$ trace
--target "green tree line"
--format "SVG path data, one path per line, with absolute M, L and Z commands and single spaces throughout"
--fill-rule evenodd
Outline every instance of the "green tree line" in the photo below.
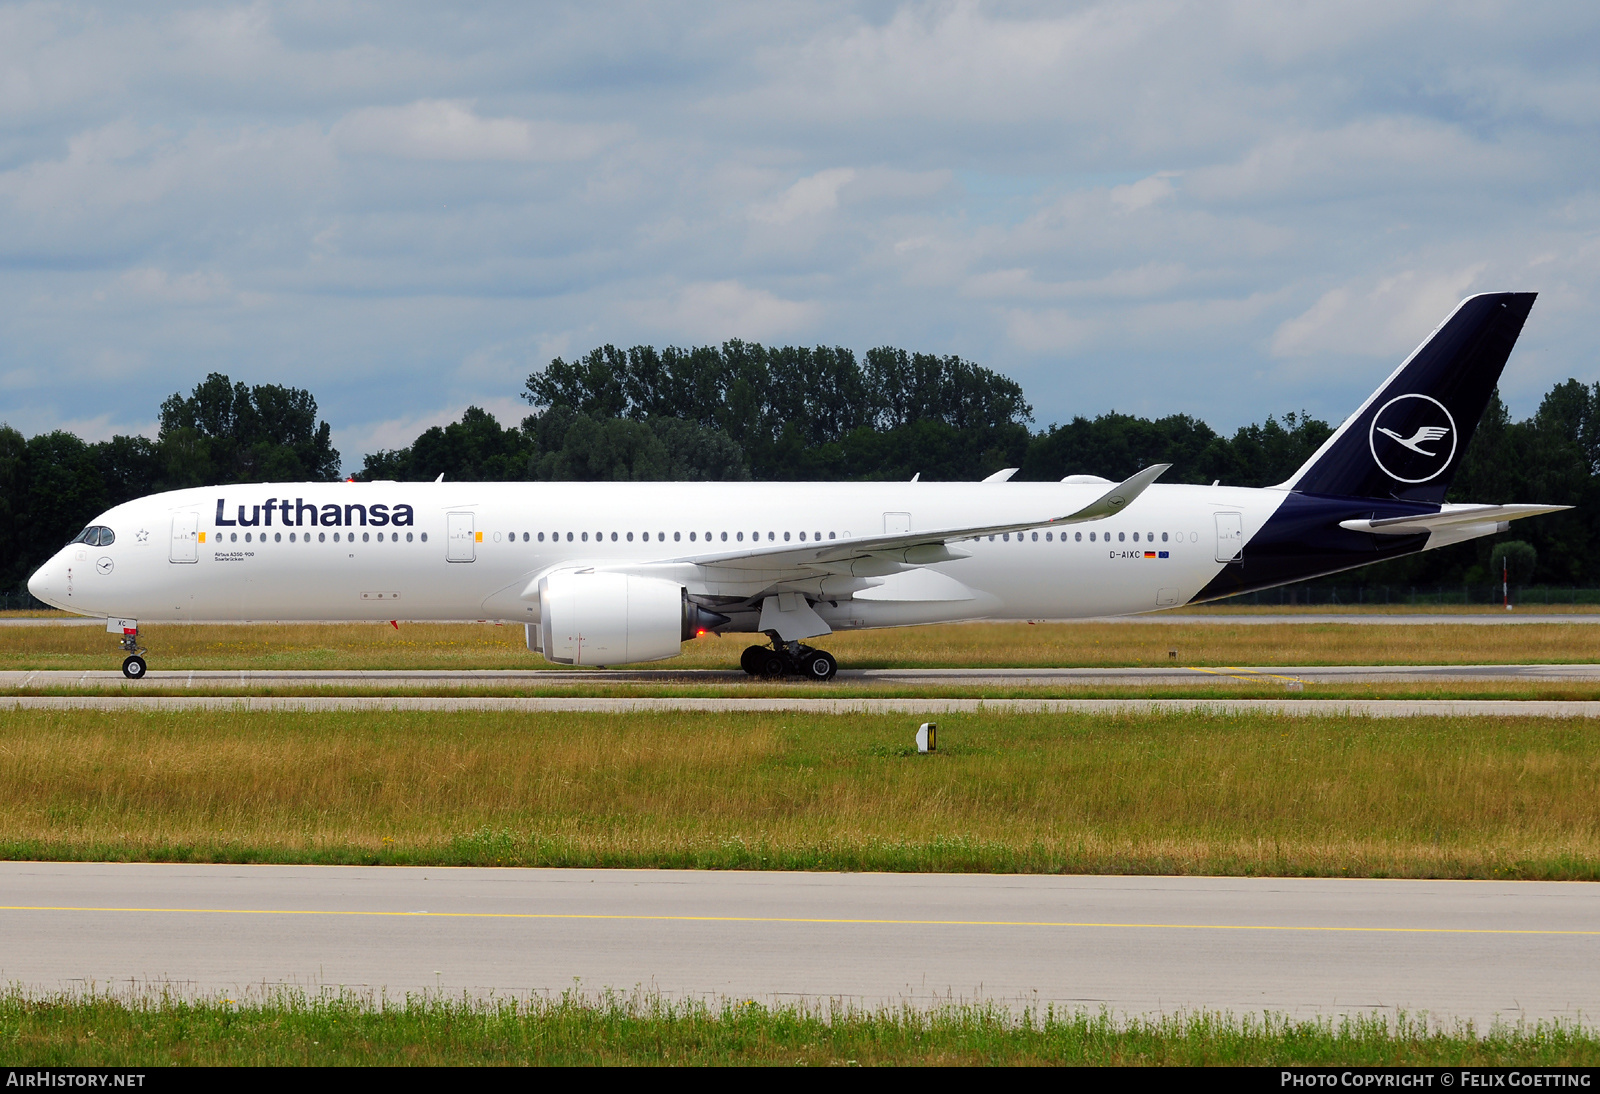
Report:
M 972 481 L 1006 467 L 1020 467 L 1016 480 L 1050 481 L 1079 473 L 1119 480 L 1154 462 L 1173 463 L 1162 481 L 1267 486 L 1285 480 L 1332 433 L 1328 423 L 1293 412 L 1223 434 L 1187 414 L 1152 419 L 1113 412 L 1034 429 L 1032 409 L 1016 381 L 963 359 L 880 347 L 861 356 L 840 347 L 771 347 L 732 341 L 693 349 L 603 346 L 570 361 L 559 358 L 529 377 L 522 393 L 531 413 L 512 426 L 473 406 L 457 421 L 423 431 L 409 446 L 366 454 L 359 478 L 425 482 L 442 475 L 457 481 L 876 480 Z M 62 430 L 25 439 L 15 429 L 0 426 L 0 579 L 19 590 L 37 565 L 105 507 L 157 490 L 245 481 L 337 479 L 341 462 L 309 391 L 269 385 L 250 387 L 213 373 L 187 396 L 176 393 L 161 405 L 159 435 L 88 443 Z M 1600 495 L 1600 386 L 1570 380 L 1554 387 L 1531 418 L 1514 422 L 1497 395 L 1492 401 L 1459 469 L 1450 500 L 1551 502 L 1578 509 L 1521 523 L 1513 533 L 1371 567 L 1357 578 L 1375 583 L 1424 584 L 1490 581 L 1499 575 L 1493 545 L 1516 537 L 1530 546 L 1513 552 L 1526 582 L 1600 586 Z
M 863 355 L 838 347 L 771 347 L 734 341 L 695 349 L 601 346 L 571 361 L 558 358 L 528 378 L 522 395 L 533 411 L 519 426 L 504 427 L 480 408 L 470 408 L 458 423 L 431 428 L 405 448 L 368 454 L 360 478 L 422 481 L 442 474 L 468 480 L 645 480 L 670 479 L 790 481 L 886 480 L 971 481 L 1007 467 L 1019 467 L 1018 480 L 1054 480 L 1073 473 L 1123 479 L 1152 462 L 1172 462 L 1165 481 L 1263 486 L 1282 481 L 1330 434 L 1328 424 L 1294 412 L 1221 436 L 1200 420 L 1181 414 L 1154 420 L 1112 413 L 1033 431 L 1033 411 L 1016 381 L 963 359 L 880 347 Z

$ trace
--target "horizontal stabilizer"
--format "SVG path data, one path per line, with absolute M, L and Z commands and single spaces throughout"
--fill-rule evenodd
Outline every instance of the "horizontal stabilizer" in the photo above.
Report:
M 1447 507 L 1438 512 L 1370 520 L 1348 520 L 1340 522 L 1340 527 L 1353 531 L 1384 535 L 1410 535 L 1443 531 L 1455 526 L 1473 524 L 1498 523 L 1565 510 L 1573 507 L 1564 505 L 1524 505 L 1468 505 Z

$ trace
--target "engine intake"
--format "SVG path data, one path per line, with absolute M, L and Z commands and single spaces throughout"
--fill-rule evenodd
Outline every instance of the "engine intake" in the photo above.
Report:
M 674 582 L 619 573 L 559 570 L 540 579 L 539 649 L 547 660 L 559 664 L 601 666 L 661 660 L 679 655 L 682 642 L 730 621 L 728 617 L 712 612 L 689 600 L 686 589 Z

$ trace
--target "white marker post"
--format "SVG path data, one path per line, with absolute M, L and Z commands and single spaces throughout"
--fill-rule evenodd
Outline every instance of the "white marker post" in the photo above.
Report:
M 921 724 L 916 735 L 916 744 L 918 753 L 930 753 L 936 751 L 937 724 L 930 722 Z

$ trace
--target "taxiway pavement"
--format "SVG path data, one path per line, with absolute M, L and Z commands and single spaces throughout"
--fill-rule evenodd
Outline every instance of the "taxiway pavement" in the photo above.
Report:
M 400 868 L 0 862 L 0 979 L 33 992 L 170 989 L 183 994 L 258 994 L 279 987 L 479 996 L 643 990 L 674 997 L 776 1001 L 839 999 L 870 1006 L 983 1000 L 1143 1014 L 1202 1009 L 1316 1015 L 1383 1012 L 1477 1021 L 1586 1017 L 1600 1010 L 1600 885 L 1573 883 L 1286 879 Z
M 193 711 L 268 712 L 397 711 L 627 714 L 661 712 L 722 713 L 800 712 L 820 715 L 897 714 L 920 716 L 960 713 L 1083 713 L 1109 716 L 1134 713 L 1180 713 L 1392 718 L 1426 716 L 1600 718 L 1600 700 L 1317 699 L 1200 697 L 1194 698 L 1106 698 L 1088 699 L 907 697 L 899 698 L 750 697 L 418 696 L 354 696 L 190 695 L 163 696 L 81 695 L 0 696 L 0 710 Z
M 1154 668 L 841 670 L 836 681 L 886 688 L 960 688 L 1004 690 L 1050 687 L 1142 687 L 1193 684 L 1253 685 L 1257 694 L 1238 697 L 1217 694 L 1179 698 L 875 697 L 748 696 L 735 693 L 741 687 L 760 688 L 741 672 L 716 670 L 261 670 L 153 671 L 137 683 L 111 671 L 0 671 L 0 709 L 388 711 L 636 712 L 689 711 L 702 713 L 796 711 L 818 714 L 895 713 L 926 715 L 982 711 L 1116 713 L 1151 711 L 1191 711 L 1345 717 L 1485 716 L 1600 717 L 1600 700 L 1432 699 L 1323 699 L 1295 697 L 1308 684 L 1487 682 L 1551 683 L 1600 681 L 1600 665 L 1416 666 L 1327 666 L 1288 668 Z M 518 691 L 620 684 L 667 686 L 714 685 L 728 688 L 728 694 L 707 696 L 651 696 L 517 695 Z M 1261 697 L 1261 686 L 1284 689 L 1282 697 Z M 388 694 L 313 694 L 319 692 L 383 692 Z M 170 694 L 140 694 L 157 688 Z M 279 689 L 302 694 L 270 694 Z
M 1140 687 L 1243 682 L 1270 685 L 1477 682 L 1600 682 L 1600 664 L 1243 667 L 1189 667 L 1176 664 L 1118 668 L 1024 668 L 840 669 L 835 683 L 899 688 L 916 687 L 1006 689 L 1052 687 Z M 741 670 L 661 669 L 574 670 L 554 669 L 482 670 L 152 670 L 139 682 L 131 682 L 116 670 L 0 670 L 0 691 L 109 689 L 136 694 L 139 687 L 204 691 L 217 689 L 484 690 L 513 691 L 601 684 L 757 686 Z

